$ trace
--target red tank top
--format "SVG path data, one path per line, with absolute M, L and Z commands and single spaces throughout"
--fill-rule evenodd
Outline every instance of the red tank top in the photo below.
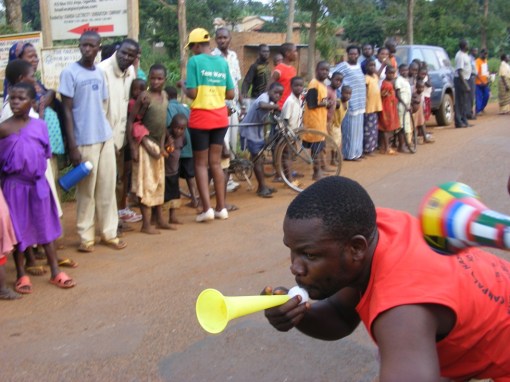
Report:
M 475 248 L 468 249 L 456 256 L 447 256 L 436 254 L 425 242 L 417 219 L 404 212 L 385 209 L 377 209 L 377 223 L 379 231 L 379 241 L 374 255 L 369 283 L 366 291 L 356 309 L 375 342 L 373 334 L 370 329 L 375 319 L 383 312 L 399 305 L 430 303 L 447 306 L 455 312 L 457 318 L 455 326 L 447 337 L 436 344 L 437 348 L 442 376 L 460 380 L 491 378 L 497 381 L 510 381 L 510 351 L 507 346 L 510 339 L 510 263 L 496 256 Z

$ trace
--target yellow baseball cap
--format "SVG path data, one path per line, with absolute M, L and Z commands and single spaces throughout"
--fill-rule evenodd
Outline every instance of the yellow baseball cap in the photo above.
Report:
M 187 48 L 191 43 L 196 43 L 209 42 L 210 40 L 210 36 L 208 31 L 202 28 L 196 28 L 190 32 L 188 42 L 185 47 Z

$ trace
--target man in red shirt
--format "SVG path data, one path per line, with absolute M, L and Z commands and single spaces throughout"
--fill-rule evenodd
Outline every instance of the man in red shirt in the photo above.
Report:
M 510 353 L 506 347 L 510 334 L 510 263 L 479 249 L 468 249 L 456 255 L 446 256 L 436 253 L 426 244 L 417 219 L 401 211 L 375 208 L 368 194 L 358 183 L 344 177 L 327 177 L 317 182 L 296 197 L 289 207 L 284 222 L 284 243 L 291 251 L 291 270 L 299 286 L 307 290 L 311 299 L 320 301 L 301 304 L 301 297 L 296 296 L 283 305 L 266 310 L 266 316 L 271 324 L 280 331 L 287 331 L 294 327 L 310 337 L 326 340 L 336 340 L 351 334 L 362 321 L 380 350 L 380 381 L 464 381 L 474 378 L 491 378 L 496 382 L 510 381 Z M 273 292 L 268 286 L 263 293 L 269 294 Z
M 281 45 L 280 52 L 283 57 L 283 61 L 276 66 L 275 67 L 272 74 L 272 82 L 279 82 L 284 87 L 284 91 L 282 96 L 278 104 L 280 110 L 288 97 L 291 93 L 291 79 L 297 75 L 296 68 L 291 64 L 297 60 L 297 49 L 294 43 L 285 43 Z

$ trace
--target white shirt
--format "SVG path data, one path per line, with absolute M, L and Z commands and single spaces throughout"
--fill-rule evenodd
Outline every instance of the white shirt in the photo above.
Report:
M 455 58 L 455 77 L 459 77 L 458 70 L 461 69 L 462 71 L 462 75 L 465 80 L 469 80 L 471 76 L 472 70 L 471 60 L 468 54 L 459 50 L 456 55 Z
M 221 56 L 225 58 L 228 64 L 230 73 L 235 86 L 235 95 L 233 100 L 237 105 L 239 98 L 239 88 L 238 84 L 242 77 L 239 61 L 236 53 L 232 50 L 228 50 L 227 57 L 223 56 L 222 52 L 216 47 L 210 54 L 217 56 Z
M 288 121 L 289 128 L 294 131 L 300 128 L 302 123 L 302 111 L 300 99 L 291 92 L 290 96 L 286 100 L 282 108 L 281 115 L 283 119 Z

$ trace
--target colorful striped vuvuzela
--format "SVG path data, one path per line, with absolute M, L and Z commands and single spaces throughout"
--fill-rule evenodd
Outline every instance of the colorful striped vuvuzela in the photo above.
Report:
M 434 188 L 429 192 L 421 203 L 419 216 L 425 240 L 436 251 L 443 254 L 454 254 L 466 247 L 473 246 L 485 246 L 506 249 L 510 249 L 510 217 L 492 210 L 483 204 L 474 190 L 465 184 L 457 182 L 448 182 Z

